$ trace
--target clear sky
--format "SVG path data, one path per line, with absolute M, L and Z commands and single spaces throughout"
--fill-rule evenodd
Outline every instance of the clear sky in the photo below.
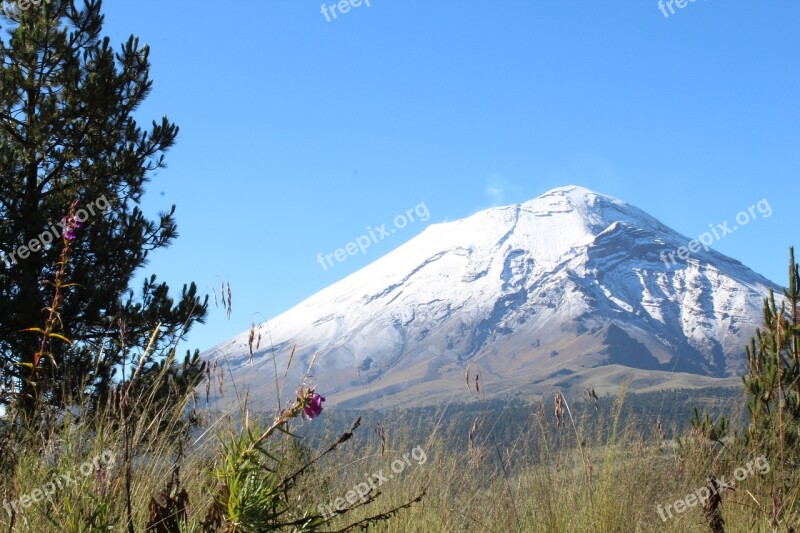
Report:
M 629 201 L 691 238 L 720 223 L 765 198 L 772 209 L 713 245 L 778 283 L 785 283 L 788 246 L 798 243 L 795 223 L 800 186 L 800 5 L 796 1 L 700 0 L 660 11 L 656 0 L 601 2 L 375 0 L 324 16 L 319 0 L 138 1 L 106 0 L 106 33 L 117 46 L 132 33 L 150 45 L 154 91 L 137 114 L 144 125 L 165 114 L 182 128 L 176 145 L 167 155 L 168 168 L 155 175 L 143 205 L 151 215 L 176 203 L 180 237 L 172 247 L 157 252 L 142 274 L 156 273 L 177 291 L 183 282 L 194 280 L 203 288 L 231 282 L 234 309 L 229 321 L 221 310 L 212 310 L 208 324 L 192 332 L 188 346 L 205 349 L 281 312 L 383 255 L 436 222 L 461 218 L 490 206 L 523 202 L 561 185 L 576 184 Z M 317 260 L 380 225 L 423 202 L 431 214 L 325 271 Z

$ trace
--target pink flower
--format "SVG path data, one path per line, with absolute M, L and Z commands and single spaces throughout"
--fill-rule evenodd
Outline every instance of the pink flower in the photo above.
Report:
M 66 229 L 64 232 L 64 239 L 71 241 L 76 239 L 75 230 L 80 228 L 83 224 L 73 215 L 64 218 L 66 225 Z
M 307 404 L 303 409 L 304 413 L 311 419 L 312 419 L 320 415 L 323 410 L 322 402 L 326 401 L 325 397 L 324 397 L 314 392 L 312 392 Z

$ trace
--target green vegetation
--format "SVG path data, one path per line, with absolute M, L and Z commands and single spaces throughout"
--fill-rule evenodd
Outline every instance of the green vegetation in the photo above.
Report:
M 120 379 L 119 369 L 153 340 L 149 348 L 152 359 L 166 360 L 171 385 L 193 387 L 203 376 L 200 359 L 187 353 L 182 367 L 175 360 L 174 345 L 197 323 L 206 318 L 207 300 L 199 298 L 195 284 L 185 285 L 177 300 L 169 295 L 169 287 L 149 276 L 136 295 L 130 283 L 154 250 L 169 246 L 178 235 L 173 210 L 149 221 L 138 206 L 151 174 L 164 166 L 164 155 L 173 145 L 179 129 L 165 117 L 145 130 L 132 117 L 151 91 L 149 49 L 132 36 L 117 52 L 101 34 L 103 19 L 99 0 L 88 1 L 81 10 L 71 1 L 55 0 L 23 10 L 5 22 L 11 36 L 0 40 L 0 251 L 0 392 L 0 407 L 15 407 L 32 420 L 36 403 L 40 420 L 51 414 L 42 405 L 58 408 L 69 402 L 88 403 L 92 409 L 104 407 Z M 140 370 L 154 378 L 165 369 L 150 363 Z M 160 393 L 166 399 L 171 393 L 163 389 Z

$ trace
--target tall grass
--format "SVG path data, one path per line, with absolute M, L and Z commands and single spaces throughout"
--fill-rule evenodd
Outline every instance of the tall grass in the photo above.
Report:
M 701 504 L 663 521 L 655 507 L 672 503 L 704 486 L 710 471 L 710 443 L 701 434 L 689 435 L 678 442 L 640 434 L 629 421 L 622 425 L 622 411 L 627 399 L 622 391 L 611 411 L 584 410 L 582 416 L 559 426 L 557 414 L 540 402 L 531 404 L 527 429 L 512 439 L 501 439 L 494 433 L 492 412 L 487 412 L 470 435 L 455 440 L 442 428 L 457 405 L 442 406 L 433 425 L 423 432 L 385 420 L 381 434 L 371 427 L 359 427 L 333 452 L 308 466 L 292 487 L 282 519 L 289 522 L 315 516 L 363 482 L 380 474 L 386 481 L 374 481 L 367 495 L 348 513 L 315 522 L 305 530 L 336 531 L 378 516 L 372 527 L 374 531 L 622 531 L 709 531 Z M 4 462 L 0 496 L 6 502 L 29 495 L 32 499 L 57 479 L 63 480 L 50 495 L 24 508 L 20 503 L 12 521 L 6 507 L 0 515 L 3 532 L 77 531 L 127 531 L 126 485 L 129 481 L 133 531 L 173 531 L 153 524 L 153 515 L 168 509 L 186 519 L 176 521 L 175 531 L 206 531 L 219 486 L 219 472 L 276 419 L 276 413 L 260 416 L 239 410 L 211 419 L 211 411 L 198 410 L 199 429 L 180 429 L 191 397 L 150 419 L 135 419 L 127 434 L 118 408 L 87 415 L 78 407 L 65 412 L 47 438 L 30 439 L 21 447 L 13 441 L 4 443 L 3 455 L 15 458 Z M 734 491 L 723 492 L 722 514 L 727 531 L 772 531 L 758 507 L 766 504 L 770 490 L 767 479 L 757 474 L 738 483 Z M 308 448 L 300 439 L 281 433 L 267 452 L 276 456 L 274 479 L 283 479 L 304 468 L 327 447 Z M 238 529 L 223 521 L 220 530 L 241 531 L 277 530 L 258 526 L 258 518 L 280 510 L 266 507 L 248 510 L 255 521 Z M 742 454 L 729 459 L 720 473 L 730 475 L 748 459 Z M 304 530 L 299 524 L 281 530 Z M 339 438 L 329 429 L 329 441 Z M 424 493 L 419 503 L 405 507 Z M 319 418 L 302 424 L 321 424 Z

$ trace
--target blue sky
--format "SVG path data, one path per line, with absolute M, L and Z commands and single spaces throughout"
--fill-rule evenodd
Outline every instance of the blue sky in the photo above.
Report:
M 212 310 L 208 323 L 191 333 L 187 347 L 207 348 L 282 312 L 321 289 L 368 264 L 436 222 L 461 218 L 493 205 L 523 202 L 560 185 L 576 184 L 629 201 L 690 237 L 766 198 L 773 215 L 753 221 L 713 245 L 778 283 L 785 281 L 788 247 L 793 244 L 800 171 L 800 5 L 788 0 L 772 2 L 706 0 L 689 3 L 665 18 L 655 0 L 612 2 L 409 2 L 373 0 L 327 22 L 318 0 L 233 0 L 226 2 L 105 1 L 106 33 L 118 45 L 132 33 L 150 45 L 154 91 L 137 113 L 143 125 L 165 114 L 182 128 L 177 144 L 167 155 L 168 167 L 154 176 L 142 206 L 151 215 L 176 203 L 180 237 L 172 247 L 157 252 L 142 274 L 156 273 L 174 288 L 194 279 L 203 288 L 231 282 L 234 309 L 229 321 L 222 310 Z M 413 224 L 325 271 L 317 259 L 424 201 L 431 219 Z

